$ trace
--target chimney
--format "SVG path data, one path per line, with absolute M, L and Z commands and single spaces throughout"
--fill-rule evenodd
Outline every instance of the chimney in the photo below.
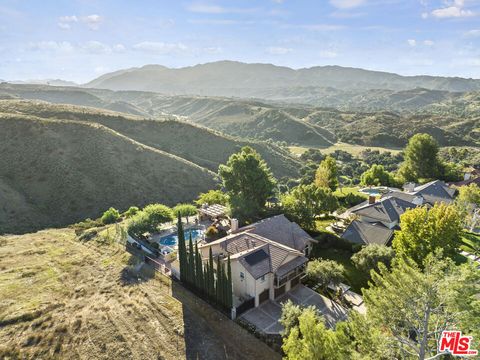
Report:
M 234 232 L 238 231 L 239 226 L 238 219 L 234 218 L 232 218 L 231 221 L 231 233 L 236 233 Z
M 413 192 L 415 190 L 416 184 L 412 182 L 411 182 L 404 184 L 403 189 L 406 192 Z
M 376 201 L 376 197 L 372 195 L 369 195 L 368 202 L 370 204 L 374 204 Z

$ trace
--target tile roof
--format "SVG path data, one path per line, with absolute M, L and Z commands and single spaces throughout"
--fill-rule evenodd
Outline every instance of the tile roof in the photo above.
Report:
M 353 243 L 365 245 L 372 244 L 376 244 L 387 245 L 390 241 L 395 231 L 386 227 L 380 223 L 369 223 L 361 221 L 355 220 L 349 225 L 341 237 Z
M 292 262 L 292 266 L 298 262 L 304 263 L 309 260 L 303 256 L 303 251 L 307 241 L 312 238 L 296 224 L 291 222 L 282 215 L 279 215 L 242 228 L 237 232 L 207 244 L 201 245 L 201 247 L 208 247 L 214 245 L 219 245 L 224 251 L 229 253 L 232 260 L 238 260 L 253 277 L 257 279 L 270 272 L 276 273 L 279 268 Z M 286 263 L 285 261 L 289 255 L 294 255 L 294 258 Z M 294 244 L 301 249 L 301 251 L 289 246 Z
M 314 242 L 316 241 L 297 224 L 288 220 L 283 214 L 271 217 L 241 228 L 237 231 L 247 231 L 250 233 L 256 234 L 302 252 L 303 252 L 308 242 Z

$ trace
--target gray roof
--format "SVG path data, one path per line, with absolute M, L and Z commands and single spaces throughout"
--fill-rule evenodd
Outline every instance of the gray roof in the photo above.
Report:
M 425 201 L 433 205 L 434 203 L 439 202 L 451 203 L 453 201 L 453 197 L 455 190 L 448 187 L 444 182 L 439 180 L 435 180 L 415 188 L 413 193 L 416 195 L 421 195 L 424 197 Z
M 297 224 L 288 220 L 283 214 L 274 216 L 241 228 L 237 231 L 247 231 L 250 233 L 256 234 L 289 247 L 296 250 L 303 252 L 309 242 L 314 242 L 316 241 Z
M 341 237 L 353 243 L 365 245 L 372 244 L 376 244 L 387 245 L 390 241 L 395 231 L 386 227 L 380 223 L 369 223 L 356 220 L 349 225 Z
M 416 205 L 408 201 L 395 197 L 388 196 L 390 197 L 383 198 L 376 202 L 372 204 L 367 204 L 350 211 L 356 214 L 370 218 L 372 219 L 384 222 L 391 222 L 400 221 L 400 216 L 408 209 L 416 207 Z
M 278 268 L 276 274 L 279 278 L 298 267 L 308 262 L 307 258 L 303 256 L 299 256 Z

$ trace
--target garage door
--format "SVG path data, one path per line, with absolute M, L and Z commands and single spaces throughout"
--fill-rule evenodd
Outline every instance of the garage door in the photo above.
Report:
M 261 294 L 260 292 L 259 298 L 259 302 L 260 304 L 268 300 L 269 298 L 269 289 L 264 290 Z
M 280 287 L 276 289 L 275 288 L 274 297 L 276 298 L 284 294 L 285 292 L 285 285 L 284 285 Z

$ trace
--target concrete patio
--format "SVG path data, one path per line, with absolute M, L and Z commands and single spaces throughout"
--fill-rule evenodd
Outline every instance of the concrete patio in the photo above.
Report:
M 334 326 L 337 321 L 344 320 L 347 314 L 347 310 L 329 299 L 300 284 L 290 291 L 274 301 L 272 300 L 267 301 L 256 308 L 250 309 L 239 317 L 247 321 L 266 334 L 278 334 L 283 330 L 283 326 L 278 321 L 281 316 L 281 307 L 283 303 L 289 300 L 296 304 L 303 306 L 307 306 L 314 305 L 325 318 L 326 325 L 330 327 Z

